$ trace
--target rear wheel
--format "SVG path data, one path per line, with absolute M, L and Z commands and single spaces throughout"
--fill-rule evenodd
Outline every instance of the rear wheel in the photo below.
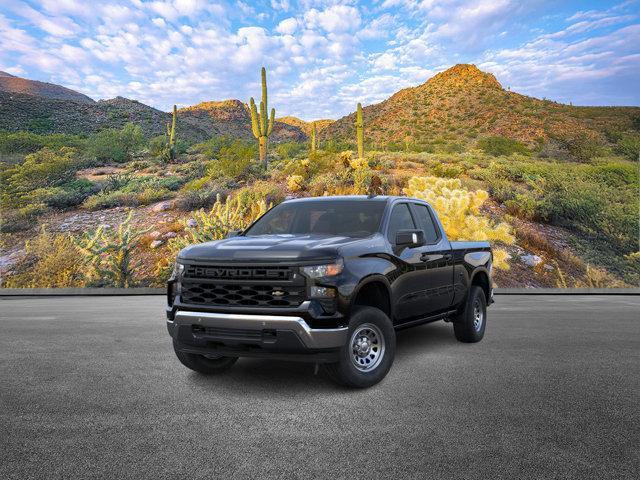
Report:
M 385 313 L 375 307 L 359 307 L 354 312 L 349 323 L 349 332 L 346 345 L 341 348 L 339 362 L 324 366 L 331 378 L 339 383 L 350 387 L 363 388 L 369 387 L 381 381 L 385 377 L 392 365 L 395 354 L 395 333 L 392 323 Z
M 486 300 L 484 292 L 482 288 L 477 286 L 472 286 L 471 288 L 464 308 L 453 321 L 455 335 L 457 340 L 467 343 L 473 343 L 478 342 L 483 338 L 486 326 Z
M 188 368 L 202 374 L 209 375 L 220 373 L 230 369 L 239 357 L 207 356 L 188 353 L 179 351 L 175 342 L 174 343 L 174 350 L 176 355 L 182 364 Z

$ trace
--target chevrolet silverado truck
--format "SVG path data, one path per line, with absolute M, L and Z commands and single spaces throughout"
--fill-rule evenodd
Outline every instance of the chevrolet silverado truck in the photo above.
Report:
M 391 368 L 396 350 L 396 330 L 439 320 L 452 321 L 455 337 L 462 342 L 479 342 L 483 337 L 486 326 L 486 306 L 492 303 L 492 251 L 488 242 L 450 242 L 435 212 L 427 202 L 412 198 L 388 196 L 345 196 L 293 199 L 275 206 L 242 232 L 231 232 L 226 239 L 189 246 L 179 253 L 168 287 L 167 326 L 177 358 L 187 367 L 204 375 L 226 371 L 241 357 L 275 358 L 320 363 L 334 380 L 351 387 L 369 387 L 383 379 Z

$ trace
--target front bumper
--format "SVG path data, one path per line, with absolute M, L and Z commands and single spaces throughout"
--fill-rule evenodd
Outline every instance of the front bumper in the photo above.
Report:
M 232 313 L 204 312 L 178 310 L 171 320 L 167 319 L 167 328 L 178 350 L 190 353 L 233 356 L 275 357 L 312 361 L 335 361 L 338 351 L 347 341 L 348 327 L 332 328 L 311 328 L 303 318 L 298 316 Z

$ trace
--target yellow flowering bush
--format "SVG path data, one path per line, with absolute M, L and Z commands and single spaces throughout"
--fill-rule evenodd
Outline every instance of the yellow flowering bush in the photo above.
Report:
M 515 240 L 510 225 L 504 222 L 496 224 L 486 217 L 481 215 L 480 208 L 489 196 L 487 192 L 483 190 L 470 191 L 462 187 L 460 179 L 452 179 L 427 176 L 410 178 L 404 191 L 406 195 L 425 200 L 431 204 L 436 211 L 450 240 L 488 241 L 511 245 Z M 508 269 L 507 259 L 510 257 L 506 251 L 499 249 L 494 249 L 494 267 Z
M 287 181 L 287 185 L 288 189 L 292 192 L 297 192 L 303 189 L 304 185 L 304 178 L 300 175 L 293 175 L 289 177 Z

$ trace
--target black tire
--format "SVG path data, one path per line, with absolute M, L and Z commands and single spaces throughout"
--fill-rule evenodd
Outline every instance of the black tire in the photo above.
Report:
M 209 375 L 221 373 L 231 368 L 239 358 L 237 357 L 227 357 L 209 358 L 202 355 L 188 353 L 179 351 L 175 342 L 173 344 L 175 353 L 182 364 L 188 368 L 204 375 Z
M 360 388 L 365 388 L 375 385 L 385 377 L 393 364 L 395 354 L 396 342 L 395 331 L 391 321 L 386 314 L 377 308 L 369 307 L 358 307 L 351 316 L 346 344 L 340 349 L 340 362 L 325 365 L 325 369 L 330 377 L 336 382 L 349 387 Z M 355 343 L 363 349 L 357 354 L 354 348 Z
M 464 308 L 453 321 L 454 331 L 456 339 L 461 342 L 468 343 L 473 343 L 478 342 L 483 338 L 486 326 L 487 315 L 486 314 L 486 299 L 485 294 L 482 288 L 477 286 L 472 286 L 465 304 Z

